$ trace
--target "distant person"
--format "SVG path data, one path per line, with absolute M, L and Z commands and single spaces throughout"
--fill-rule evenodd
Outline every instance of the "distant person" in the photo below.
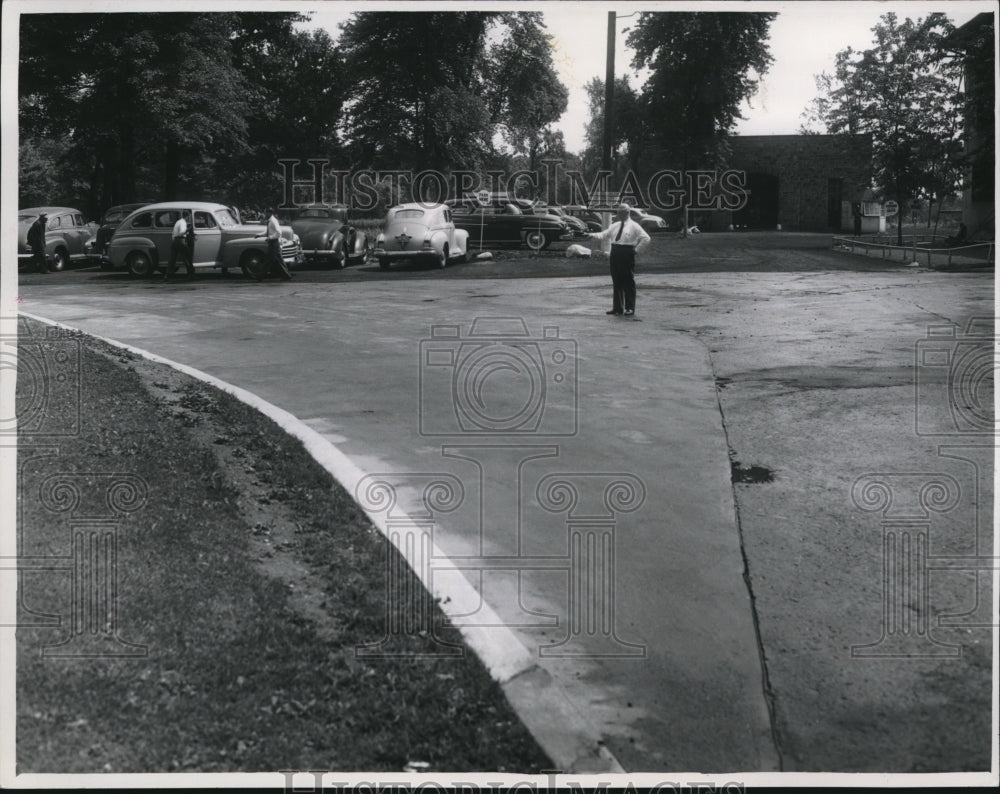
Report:
M 633 316 L 635 309 L 636 289 L 634 277 L 635 259 L 636 253 L 651 240 L 642 226 L 630 218 L 631 205 L 625 203 L 618 209 L 617 221 L 601 232 L 588 233 L 591 239 L 611 240 L 610 269 L 613 286 L 613 307 L 606 314 L 618 316 Z
M 278 274 L 284 281 L 291 280 L 292 276 L 284 262 L 281 253 L 281 234 L 280 225 L 273 208 L 268 208 L 267 213 L 268 217 L 267 222 L 266 234 L 268 250 L 268 255 L 265 275 Z
M 964 244 L 967 242 L 968 232 L 966 225 L 961 222 L 958 231 L 954 236 L 951 236 L 946 239 L 946 244 L 950 246 L 959 246 Z
M 27 233 L 27 242 L 32 250 L 32 264 L 35 270 L 40 273 L 48 273 L 48 267 L 45 253 L 46 235 L 47 215 L 42 212 L 31 225 Z
M 187 278 L 192 279 L 195 274 L 192 257 L 189 251 L 188 234 L 188 225 L 182 213 L 172 229 L 171 248 L 171 254 L 167 269 L 162 280 L 167 283 L 174 274 L 178 266 L 178 256 L 182 259 L 186 266 Z
M 854 203 L 852 207 L 854 234 L 859 236 L 862 232 L 862 216 L 860 204 Z

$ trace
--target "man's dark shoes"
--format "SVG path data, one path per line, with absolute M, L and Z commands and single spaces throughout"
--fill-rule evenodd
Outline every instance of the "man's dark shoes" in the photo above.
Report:
M 607 315 L 621 315 L 622 313 L 621 311 L 612 309 L 606 312 Z

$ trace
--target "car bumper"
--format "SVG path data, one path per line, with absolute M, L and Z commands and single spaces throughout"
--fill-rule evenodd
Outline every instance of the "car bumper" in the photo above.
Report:
M 394 250 L 387 249 L 377 246 L 374 250 L 374 256 L 378 258 L 391 260 L 395 259 L 436 258 L 440 258 L 440 253 L 433 249 Z

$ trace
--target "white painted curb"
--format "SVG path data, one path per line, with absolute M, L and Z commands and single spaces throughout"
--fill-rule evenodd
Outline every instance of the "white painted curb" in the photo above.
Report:
M 369 511 L 359 504 L 371 521 L 397 549 L 449 618 L 478 613 L 487 626 L 458 626 L 463 638 L 485 665 L 493 678 L 501 685 L 522 720 L 552 759 L 566 773 L 577 771 L 624 773 L 624 769 L 597 737 L 596 733 L 571 702 L 558 682 L 540 667 L 516 635 L 507 627 L 462 574 L 434 543 L 429 547 L 437 569 L 459 574 L 439 578 L 447 581 L 447 587 L 435 586 L 406 551 L 405 544 L 395 543 L 383 515 Z M 354 499 L 358 482 L 368 475 L 333 444 L 292 414 L 252 393 L 202 371 L 119 341 L 87 333 L 74 327 L 22 311 L 19 315 L 52 326 L 83 334 L 151 361 L 165 365 L 227 393 L 273 420 L 282 430 L 302 442 L 306 450 Z M 562 735 L 555 736 L 552 720 L 558 715 Z M 522 675 L 537 668 L 542 675 Z M 535 732 L 540 723 L 544 725 L 544 731 Z M 537 719 L 536 710 L 547 712 Z M 523 691 L 526 686 L 532 690 L 529 696 Z

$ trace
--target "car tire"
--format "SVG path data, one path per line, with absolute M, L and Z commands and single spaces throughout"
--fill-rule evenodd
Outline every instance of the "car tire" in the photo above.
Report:
M 448 262 L 449 254 L 449 250 L 447 244 L 443 249 L 441 254 L 439 258 L 439 267 L 443 269 L 447 266 Z
M 149 255 L 142 251 L 136 251 L 129 254 L 127 261 L 127 269 L 130 274 L 137 277 L 150 277 L 155 273 L 155 268 Z
M 548 238 L 544 232 L 540 230 L 530 230 L 525 233 L 524 238 L 525 245 L 531 250 L 536 252 L 544 249 L 549 243 Z
M 54 253 L 52 259 L 52 263 L 49 269 L 56 272 L 65 270 L 69 266 L 70 258 L 68 252 L 63 248 L 57 248 Z
M 266 266 L 266 262 L 264 254 L 257 250 L 251 250 L 244 253 L 240 260 L 240 267 L 245 276 L 259 281 L 263 280 Z
M 388 270 L 390 265 L 388 257 L 379 257 L 378 262 L 380 269 L 384 270 Z
M 102 258 L 99 264 L 100 270 L 105 271 L 112 271 L 115 269 L 113 265 L 109 260 Z

